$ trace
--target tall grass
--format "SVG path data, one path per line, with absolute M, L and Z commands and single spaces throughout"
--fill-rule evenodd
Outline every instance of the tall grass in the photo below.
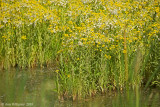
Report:
M 135 89 L 143 84 L 147 84 L 152 83 L 159 84 L 160 75 L 156 67 L 160 64 L 159 60 L 160 56 L 159 54 L 160 16 L 159 8 L 160 8 L 159 2 L 152 0 L 143 2 L 139 1 L 121 0 L 122 1 L 114 0 L 113 1 L 95 0 L 91 1 L 87 0 L 70 0 L 62 1 L 56 0 L 52 1 L 38 0 L 22 0 L 18 1 L 12 0 L 2 1 L 0 17 L 0 58 L 1 68 L 20 67 L 22 68 L 39 66 L 40 67 L 48 66 L 56 61 L 58 65 L 59 69 L 56 70 L 57 74 L 57 91 L 61 99 L 68 98 L 76 99 L 77 98 L 83 98 L 87 96 L 93 96 L 97 93 L 104 93 L 108 90 L 123 90 L 131 87 Z M 152 78 L 149 83 L 147 82 L 151 75 Z

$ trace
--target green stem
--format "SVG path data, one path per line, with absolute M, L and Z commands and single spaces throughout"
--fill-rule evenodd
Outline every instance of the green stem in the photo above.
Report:
M 124 39 L 124 52 L 125 50 L 124 55 L 125 69 L 125 77 L 127 83 L 128 80 L 128 62 L 127 51 L 127 47 L 126 36 L 126 32 L 124 28 L 124 35 L 123 33 Z

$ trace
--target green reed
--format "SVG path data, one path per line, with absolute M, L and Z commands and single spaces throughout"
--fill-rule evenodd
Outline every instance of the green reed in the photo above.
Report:
M 1 47 L 1 59 L 2 67 L 6 68 L 18 66 L 23 68 L 28 67 L 41 66 L 48 66 L 49 63 L 53 62 L 56 54 L 55 54 L 58 48 L 58 42 L 55 40 L 58 40 L 58 38 L 57 34 L 51 34 L 51 33 L 47 31 L 48 25 L 47 23 L 42 23 L 38 25 L 36 26 L 38 27 L 24 25 L 22 28 L 18 29 L 19 28 L 14 29 L 13 27 L 5 29 L 4 30 L 3 34 L 11 33 L 11 37 L 7 40 L 1 39 L 2 44 Z

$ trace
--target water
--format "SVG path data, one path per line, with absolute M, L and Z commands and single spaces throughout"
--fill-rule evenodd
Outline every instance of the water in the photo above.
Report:
M 0 71 L 0 107 L 27 107 L 25 106 L 32 107 L 136 107 L 137 100 L 139 104 L 138 106 L 141 107 L 160 107 L 160 90 L 158 89 L 152 89 L 145 91 L 143 89 L 139 90 L 138 98 L 139 100 L 138 101 L 134 91 L 124 92 L 108 92 L 102 95 L 97 95 L 93 97 L 75 101 L 74 102 L 70 100 L 62 101 L 58 101 L 58 97 L 56 91 L 55 92 L 56 87 L 55 80 L 56 74 L 54 69 L 50 68 L 51 69 L 41 69 L 23 70 L 17 69 L 5 71 Z

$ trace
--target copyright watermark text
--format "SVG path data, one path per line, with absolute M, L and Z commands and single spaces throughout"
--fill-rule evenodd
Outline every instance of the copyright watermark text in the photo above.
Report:
M 33 105 L 33 103 L 0 103 L 1 106 L 4 107 L 10 106 L 10 107 L 14 106 L 19 107 L 24 107 L 22 106 L 27 107 L 25 106 L 32 107 Z

